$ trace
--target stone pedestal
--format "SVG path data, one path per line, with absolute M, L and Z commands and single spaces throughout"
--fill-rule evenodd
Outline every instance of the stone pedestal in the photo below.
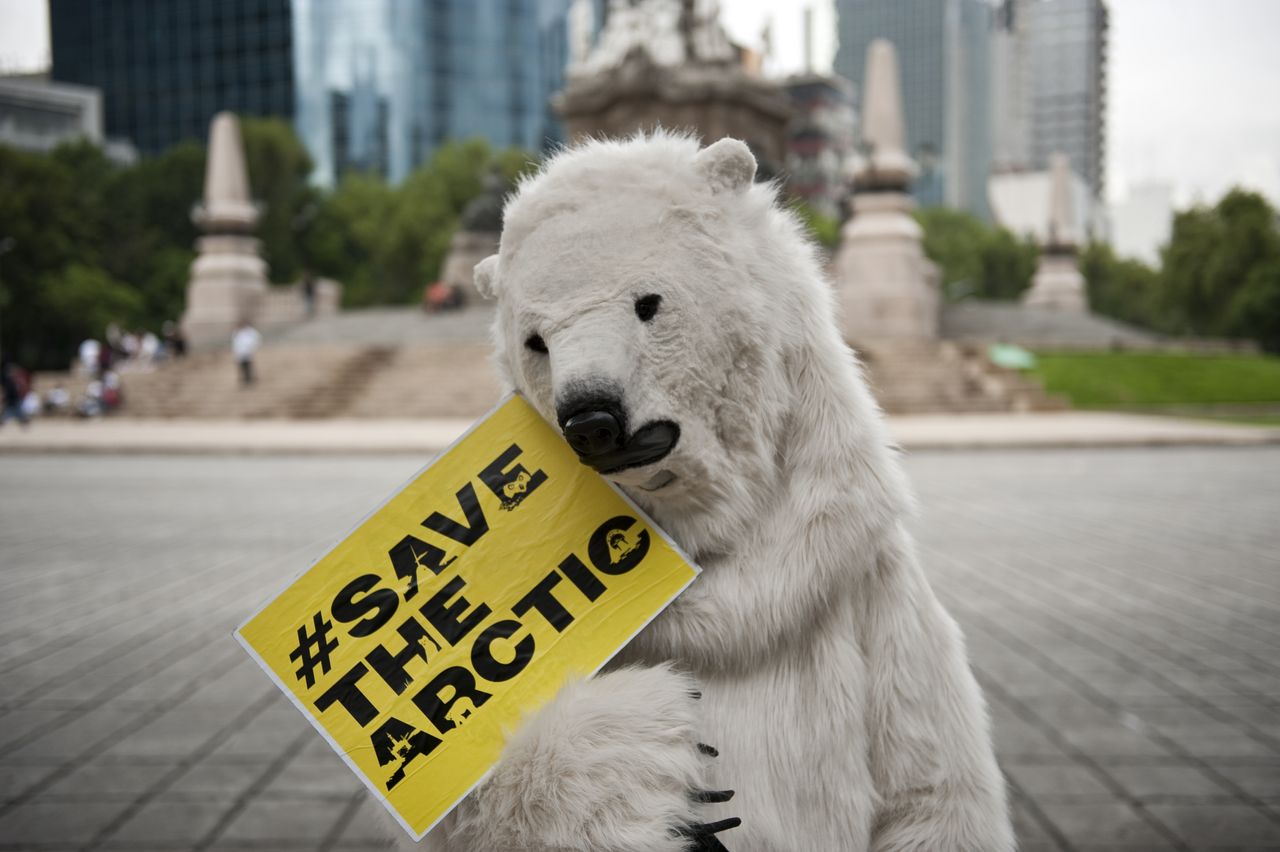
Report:
M 844 336 L 849 340 L 932 340 L 938 337 L 940 314 L 937 268 L 925 256 L 921 247 L 922 230 L 911 214 L 915 204 L 907 194 L 895 191 L 858 193 L 854 197 L 853 216 L 843 229 L 841 243 L 833 264 L 839 318 Z
M 192 266 L 182 326 L 190 347 L 205 348 L 226 345 L 241 322 L 255 320 L 267 291 L 267 266 L 258 253 L 258 240 L 252 237 L 236 235 L 211 235 L 199 239 L 197 243 L 199 254 Z
M 1030 307 L 1085 314 L 1089 313 L 1086 283 L 1078 268 L 1075 253 L 1058 253 L 1044 252 L 1041 257 L 1030 288 L 1023 297 L 1023 304 Z
M 467 301 L 476 300 L 480 298 L 474 286 L 473 270 L 476 265 L 487 257 L 498 252 L 500 237 L 499 233 L 468 231 L 458 231 L 453 237 L 449 251 L 442 265 L 441 278 L 446 284 L 461 291 Z

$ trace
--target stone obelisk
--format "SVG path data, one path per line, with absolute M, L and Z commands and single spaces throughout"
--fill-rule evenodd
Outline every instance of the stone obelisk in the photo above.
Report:
M 1078 266 L 1077 257 L 1078 238 L 1075 231 L 1069 161 L 1065 154 L 1055 153 L 1051 158 L 1051 179 L 1049 221 L 1046 237 L 1031 286 L 1023 297 L 1023 303 L 1027 306 L 1077 313 L 1088 313 L 1087 286 Z
M 259 241 L 252 235 L 260 213 L 251 199 L 243 146 L 237 117 L 229 111 L 216 114 L 211 124 L 203 199 L 193 210 L 193 219 L 204 235 L 197 242 L 198 255 L 192 266 L 182 326 L 190 346 L 201 348 L 227 344 L 234 330 L 241 322 L 255 319 L 268 287 L 267 268 L 259 252 Z
M 846 338 L 854 341 L 880 339 L 905 340 L 929 340 L 938 337 L 940 317 L 937 268 L 922 253 L 922 230 L 911 214 L 915 205 L 907 190 L 918 169 L 907 152 L 896 49 L 888 40 L 878 39 L 867 49 L 860 153 L 855 170 L 852 216 L 843 229 L 833 268 L 842 328 Z

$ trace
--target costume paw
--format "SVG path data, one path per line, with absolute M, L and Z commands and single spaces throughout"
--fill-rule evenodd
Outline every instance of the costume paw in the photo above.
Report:
M 699 747 L 695 732 L 698 692 L 693 680 L 666 667 L 624 669 L 568 685 L 511 737 L 493 774 L 459 810 L 455 836 L 465 839 L 465 849 L 607 852 L 680 852 L 719 849 L 713 833 L 724 828 L 704 825 L 696 815 L 701 802 L 726 801 L 730 791 L 706 791 L 701 779 L 711 753 Z

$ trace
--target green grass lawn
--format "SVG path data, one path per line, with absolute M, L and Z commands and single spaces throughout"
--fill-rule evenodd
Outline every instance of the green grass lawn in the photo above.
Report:
M 1038 352 L 1038 365 L 1029 372 L 1038 377 L 1049 392 L 1068 397 L 1075 408 L 1167 411 L 1190 414 L 1203 407 L 1203 413 L 1249 419 L 1275 419 L 1280 413 L 1280 358 L 1259 355 L 1147 352 Z M 1215 411 L 1210 407 L 1227 407 L 1228 411 Z

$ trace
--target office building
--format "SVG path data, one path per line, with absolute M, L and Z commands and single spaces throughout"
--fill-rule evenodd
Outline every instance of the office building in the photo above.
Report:
M 1073 172 L 1083 176 L 1095 198 L 1101 198 L 1105 188 L 1105 127 L 1109 14 L 1104 0 L 1003 0 L 996 14 L 994 73 L 996 84 L 996 165 L 1000 170 L 1045 170 L 1054 151 L 1066 154 Z
M 202 140 L 212 116 L 223 109 L 250 116 L 277 116 L 291 120 L 316 164 L 315 182 L 330 186 L 348 171 L 370 172 L 398 182 L 446 139 L 483 137 L 496 147 L 517 146 L 538 151 L 561 138 L 560 124 L 548 107 L 549 96 L 564 84 L 570 0 L 111 0 L 49 0 L 54 79 L 102 89 L 106 134 L 133 139 L 144 153 L 154 153 L 185 139 Z M 592 11 L 603 20 L 602 3 L 593 2 Z
M 875 38 L 886 38 L 896 46 L 900 60 L 902 95 L 909 153 L 920 166 L 920 173 L 911 192 L 921 204 L 944 204 L 964 209 L 985 218 L 988 214 L 986 184 L 992 161 L 992 137 L 990 61 L 991 7 L 983 0 L 836 0 L 839 42 L 834 70 L 861 88 L 867 49 Z
M 49 0 L 52 61 L 51 78 L 56 81 L 101 89 L 105 135 L 129 140 L 144 154 L 155 153 L 183 140 L 203 141 L 213 114 L 225 109 L 246 115 L 293 115 L 294 89 L 290 0 Z

